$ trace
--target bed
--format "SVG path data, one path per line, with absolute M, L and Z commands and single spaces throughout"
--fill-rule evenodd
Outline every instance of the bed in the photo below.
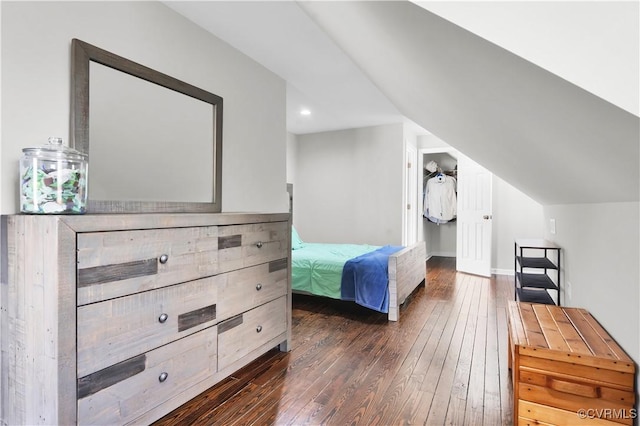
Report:
M 355 302 L 368 308 L 387 313 L 389 321 L 398 321 L 400 307 L 411 293 L 426 279 L 426 247 L 423 241 L 409 247 L 395 246 L 374 246 L 370 245 L 310 243 L 302 241 L 294 228 L 292 228 L 292 289 L 294 293 L 308 294 Z

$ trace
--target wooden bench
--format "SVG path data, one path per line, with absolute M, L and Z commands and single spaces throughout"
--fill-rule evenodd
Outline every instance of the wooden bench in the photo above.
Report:
M 508 301 L 509 366 L 512 375 L 514 399 L 514 424 L 525 425 L 553 424 L 558 425 L 608 425 L 625 424 L 632 425 L 635 417 L 635 366 L 633 361 L 585 309 Z

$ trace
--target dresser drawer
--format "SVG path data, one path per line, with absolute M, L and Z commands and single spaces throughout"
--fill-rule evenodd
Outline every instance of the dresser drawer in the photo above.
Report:
M 286 297 L 282 297 L 218 324 L 218 369 L 221 370 L 286 331 L 287 310 L 286 305 Z
M 77 235 L 77 295 L 78 305 L 86 304 L 212 275 L 218 272 L 218 257 L 217 253 L 218 233 L 218 226 L 201 227 L 84 233 Z
M 78 424 L 109 425 L 121 424 L 134 420 L 147 411 L 163 403 L 184 390 L 208 378 L 216 373 L 217 335 L 216 325 L 167 345 L 109 367 L 78 380 Z
M 217 277 L 210 277 L 181 284 L 79 307 L 77 311 L 77 363 L 78 377 L 81 377 L 200 330 L 217 322 Z
M 220 226 L 218 232 L 218 259 L 220 272 L 224 272 L 268 262 L 288 257 L 289 241 L 288 222 L 266 223 Z
M 223 320 L 282 296 L 286 294 L 288 287 L 288 259 L 284 258 L 264 264 L 227 273 L 221 275 L 218 287 L 218 319 Z

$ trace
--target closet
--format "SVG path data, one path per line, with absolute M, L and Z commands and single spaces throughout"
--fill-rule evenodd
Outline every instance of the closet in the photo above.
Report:
M 431 214 L 425 210 L 425 197 L 427 201 L 426 206 L 432 209 L 435 205 L 432 201 L 430 206 L 429 198 L 433 198 L 435 188 L 439 190 L 446 186 L 453 185 L 453 188 L 457 188 L 457 158 L 455 151 L 428 153 L 423 154 L 422 187 L 422 212 L 421 217 L 423 238 L 427 245 L 429 256 L 435 256 L 456 257 L 457 222 L 449 210 L 455 207 L 456 200 L 448 196 L 437 206 L 443 208 L 444 212 L 440 210 L 436 213 Z M 446 218 L 440 221 L 442 217 Z M 428 214 L 431 219 L 426 216 Z

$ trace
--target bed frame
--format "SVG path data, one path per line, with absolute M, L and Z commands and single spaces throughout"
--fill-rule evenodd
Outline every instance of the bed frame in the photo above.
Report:
M 389 306 L 388 317 L 389 321 L 398 321 L 400 308 L 410 294 L 423 282 L 426 284 L 426 246 L 423 240 L 411 246 L 403 249 L 389 256 L 388 272 L 389 276 Z
M 421 284 L 426 282 L 426 246 L 424 240 L 390 255 L 388 263 L 389 289 L 389 298 L 388 317 L 389 321 L 398 321 L 399 317 L 400 307 L 417 287 Z M 292 293 L 316 296 L 312 293 L 293 289 Z
M 389 294 L 390 298 L 389 302 L 388 317 L 389 321 L 399 321 L 399 316 L 400 306 L 404 303 L 409 295 L 423 282 L 426 284 L 426 245 L 424 241 L 420 241 L 413 245 L 405 248 L 389 256 L 388 270 L 389 280 Z M 287 189 L 289 196 L 290 226 L 293 222 L 293 184 L 287 184 Z M 292 292 L 295 293 L 311 295 L 311 293 L 293 290 Z M 288 240 L 291 241 L 291 235 Z

